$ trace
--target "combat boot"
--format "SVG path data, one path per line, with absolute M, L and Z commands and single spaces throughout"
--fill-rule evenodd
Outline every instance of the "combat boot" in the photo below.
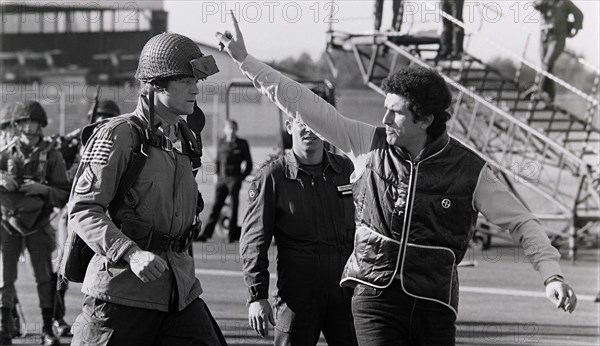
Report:
M 2 307 L 1 310 L 0 333 L 0 345 L 12 345 L 13 321 L 12 312 L 11 308 Z
M 42 318 L 43 322 L 42 331 L 42 344 L 47 346 L 60 345 L 60 341 L 56 336 L 53 331 L 52 324 L 52 309 L 44 308 L 42 311 Z

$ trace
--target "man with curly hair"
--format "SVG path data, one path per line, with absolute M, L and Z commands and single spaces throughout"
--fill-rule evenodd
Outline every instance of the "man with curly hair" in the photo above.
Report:
M 376 127 L 347 118 L 326 102 L 316 98 L 309 89 L 285 76 L 248 54 L 238 25 L 234 18 L 234 34 L 215 34 L 223 47 L 240 66 L 242 71 L 256 87 L 286 113 L 304 123 L 349 156 L 355 167 L 353 192 L 356 229 L 353 252 L 347 261 L 341 280 L 341 285 L 354 287 L 352 309 L 359 345 L 455 345 L 458 292 L 457 266 L 465 255 L 479 212 L 492 222 L 509 231 L 514 240 L 524 248 L 527 259 L 539 273 L 549 299 L 564 311 L 573 312 L 578 301 L 573 290 L 565 281 L 558 262 L 561 255 L 551 245 L 540 223 L 519 201 L 501 180 L 496 179 L 490 163 L 448 135 L 446 125 L 451 115 L 445 111 L 451 104 L 451 94 L 443 78 L 433 70 L 419 67 L 401 69 L 382 83 L 385 93 L 383 127 Z

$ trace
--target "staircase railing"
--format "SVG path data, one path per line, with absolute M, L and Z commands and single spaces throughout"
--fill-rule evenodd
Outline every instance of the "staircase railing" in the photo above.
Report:
M 598 106 L 598 100 L 558 77 L 544 70 L 543 68 L 523 57 L 520 57 L 507 48 L 501 45 L 480 32 L 449 14 L 435 7 L 433 7 L 438 14 L 454 24 L 463 28 L 465 32 L 479 37 L 487 43 L 505 54 L 513 60 L 528 66 L 539 74 L 543 75 L 552 80 L 566 89 L 585 100 L 594 106 Z M 426 6 L 430 6 L 432 5 L 426 2 Z
M 593 178 L 586 162 L 543 134 L 517 119 L 507 112 L 466 88 L 447 76 L 443 75 L 455 94 L 453 121 L 449 124 L 452 135 L 466 144 L 488 160 L 495 163 L 505 177 L 509 177 L 518 189 L 526 189 L 541 197 L 544 203 L 523 200 L 531 209 L 543 205 L 545 209 L 533 211 L 542 219 L 566 222 L 572 245 L 569 250 L 571 257 L 575 259 L 577 230 L 599 227 L 600 196 L 593 186 Z M 379 93 L 384 94 L 375 80 L 395 71 L 391 65 L 398 59 L 381 57 L 379 44 L 374 45 L 365 35 L 331 32 L 330 37 L 330 47 L 353 51 L 357 61 L 365 83 Z M 427 63 L 389 40 L 384 45 L 398 55 L 414 64 L 430 67 Z M 516 193 L 523 198 L 524 194 Z M 379 68 L 379 76 L 375 73 Z M 530 198 L 531 193 L 524 198 Z

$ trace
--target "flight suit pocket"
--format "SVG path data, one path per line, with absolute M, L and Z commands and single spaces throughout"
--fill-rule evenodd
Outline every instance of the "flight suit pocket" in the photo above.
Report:
M 276 324 L 275 328 L 279 330 L 284 333 L 289 333 L 291 330 L 294 323 L 295 313 L 290 309 L 286 303 L 282 301 L 280 297 L 275 296 L 275 318 Z

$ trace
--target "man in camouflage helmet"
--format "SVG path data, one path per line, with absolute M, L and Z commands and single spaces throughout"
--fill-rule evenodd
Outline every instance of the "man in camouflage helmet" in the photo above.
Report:
M 52 330 L 53 286 L 52 255 L 56 245 L 56 231 L 50 224 L 49 217 L 54 207 L 60 208 L 67 202 L 69 185 L 67 180 L 64 162 L 59 152 L 54 149 L 52 143 L 43 140 L 42 130 L 47 124 L 47 116 L 41 105 L 34 101 L 18 102 L 11 108 L 12 122 L 18 138 L 0 153 L 0 201 L 2 216 L 0 231 L 1 244 L 0 289 L 1 322 L 0 337 L 0 344 L 7 345 L 12 344 L 12 312 L 16 295 L 15 284 L 17 277 L 17 263 L 25 245 L 30 255 L 39 297 L 43 323 L 42 334 L 44 345 L 58 345 L 59 341 Z
M 133 113 L 119 116 L 97 126 L 88 141 L 76 174 L 68 206 L 70 232 L 75 231 L 95 253 L 87 269 L 82 288 L 85 295 L 82 312 L 73 325 L 73 344 L 107 345 L 221 345 L 226 343 L 200 295 L 203 289 L 195 275 L 194 261 L 187 251 L 199 228 L 196 215 L 197 187 L 192 168 L 199 150 L 195 145 L 196 139 L 184 119 L 190 120 L 196 108 L 197 83 L 218 71 L 214 58 L 203 55 L 197 44 L 185 36 L 165 32 L 150 39 L 141 52 L 136 77 L 142 83 L 142 94 Z M 116 206 L 113 200 L 125 171 L 130 164 L 139 142 L 143 145 L 140 151 L 146 157 L 144 166 L 121 203 Z

